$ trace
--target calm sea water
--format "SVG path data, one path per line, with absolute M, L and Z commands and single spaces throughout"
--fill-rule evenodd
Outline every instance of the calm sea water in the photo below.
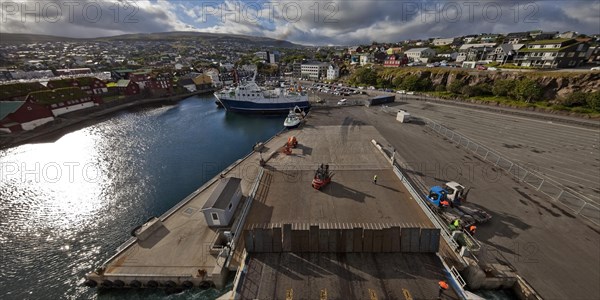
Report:
M 163 291 L 114 291 L 101 293 L 81 285 L 84 274 L 98 266 L 114 253 L 115 249 L 130 236 L 131 229 L 153 216 L 159 216 L 224 168 L 248 153 L 256 142 L 266 140 L 283 128 L 283 117 L 270 118 L 231 114 L 216 108 L 212 95 L 185 99 L 176 105 L 122 112 L 103 122 L 72 132 L 51 143 L 25 145 L 0 151 L 0 299 L 87 299 L 91 298 L 114 299 L 125 298 L 132 299 L 165 298 Z M 167 298 L 203 299 L 215 297 L 214 291 L 206 294 L 193 290 Z

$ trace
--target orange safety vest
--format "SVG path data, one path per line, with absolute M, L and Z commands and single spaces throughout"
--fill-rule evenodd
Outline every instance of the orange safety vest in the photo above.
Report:
M 439 281 L 439 284 L 440 288 L 441 288 L 445 290 L 449 288 L 449 285 L 444 281 Z
M 475 232 L 476 228 L 477 227 L 473 225 L 469 227 L 469 231 L 472 233 Z

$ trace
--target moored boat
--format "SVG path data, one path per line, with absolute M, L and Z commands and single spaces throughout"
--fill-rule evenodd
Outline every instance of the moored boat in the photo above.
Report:
M 302 122 L 304 119 L 305 113 L 297 106 L 293 108 L 295 109 L 290 109 L 289 113 L 284 122 L 284 126 L 287 128 L 295 128 L 299 126 Z
M 227 111 L 242 113 L 269 114 L 283 114 L 288 113 L 290 109 L 297 107 L 302 111 L 307 111 L 310 107 L 308 99 L 308 95 L 299 88 L 292 87 L 288 89 L 276 88 L 273 90 L 262 90 L 254 81 L 249 83 L 215 93 L 218 102 L 222 104 Z

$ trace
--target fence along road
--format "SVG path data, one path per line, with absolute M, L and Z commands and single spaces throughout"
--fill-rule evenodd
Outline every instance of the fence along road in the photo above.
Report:
M 559 178 L 540 172 L 535 171 L 522 162 L 515 162 L 503 155 L 490 149 L 458 132 L 451 130 L 447 127 L 431 120 L 427 120 L 427 125 L 436 132 L 461 147 L 478 155 L 486 161 L 499 167 L 518 180 L 530 186 L 546 195 L 555 201 L 564 205 L 576 214 L 589 220 L 597 225 L 600 225 L 600 206 L 597 200 L 593 199 L 582 193 L 585 189 L 581 188 L 577 190 L 564 185 L 559 181 L 565 178 Z M 592 189 L 597 189 L 599 180 Z M 568 171 L 576 172 L 578 170 L 571 170 L 564 168 Z M 599 147 L 595 147 L 596 153 Z M 595 171 L 599 171 L 597 166 Z M 533 166 L 530 162 L 529 166 Z
M 568 190 L 584 197 L 597 206 L 600 202 L 600 122 L 597 128 L 587 128 L 522 117 L 442 104 L 409 100 L 402 108 L 421 116 L 431 119 L 447 128 L 485 147 L 520 166 L 536 173 Z M 531 184 L 535 184 L 533 177 L 527 177 Z

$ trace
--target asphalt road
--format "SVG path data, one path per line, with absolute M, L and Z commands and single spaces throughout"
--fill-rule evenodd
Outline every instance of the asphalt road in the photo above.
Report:
M 402 100 L 400 107 L 420 117 L 426 117 L 451 129 L 507 158 L 513 162 L 539 173 L 556 185 L 561 185 L 581 194 L 589 200 L 600 204 L 600 131 L 596 129 L 563 124 L 523 117 L 509 115 L 450 105 L 422 101 Z
M 344 122 L 363 123 L 375 126 L 379 132 L 396 150 L 408 173 L 418 182 L 423 192 L 430 186 L 453 180 L 473 188 L 469 196 L 470 203 L 488 211 L 493 217 L 492 221 L 479 227 L 476 236 L 483 244 L 483 249 L 479 256 L 484 261 L 505 261 L 511 265 L 546 299 L 600 299 L 600 232 L 597 227 L 575 216 L 563 206 L 554 203 L 549 198 L 517 181 L 512 177 L 473 154 L 455 146 L 435 133 L 422 122 L 403 124 L 395 121 L 395 117 L 385 112 L 379 107 L 346 107 L 331 113 L 327 111 L 313 110 L 307 124 L 317 125 L 340 124 Z M 577 139 L 589 139 L 597 145 L 593 132 L 578 128 L 518 118 L 506 115 L 465 110 L 410 102 L 402 105 L 414 115 L 448 120 L 447 125 L 460 132 L 488 137 L 485 142 L 505 153 L 526 158 L 539 156 L 533 154 L 553 154 L 552 159 L 537 159 L 541 170 L 552 169 L 562 172 L 593 179 L 586 171 L 577 173 L 582 167 L 573 168 L 573 162 L 556 164 L 563 159 L 554 151 L 558 151 L 570 159 L 575 159 L 576 155 L 595 148 L 585 148 L 589 141 L 579 143 Z M 561 137 L 584 148 L 568 148 L 567 143 L 556 146 L 541 134 L 551 134 L 555 132 L 560 133 Z M 522 148 L 508 148 L 502 145 L 523 145 Z M 546 153 L 536 153 L 525 147 L 532 147 Z M 597 169 L 588 166 L 589 173 L 597 174 Z M 525 134 L 529 130 L 539 133 L 532 135 Z M 511 125 L 511 131 L 503 126 Z M 583 162 L 587 159 L 583 157 L 578 161 Z M 513 154 L 514 149 L 521 151 Z

